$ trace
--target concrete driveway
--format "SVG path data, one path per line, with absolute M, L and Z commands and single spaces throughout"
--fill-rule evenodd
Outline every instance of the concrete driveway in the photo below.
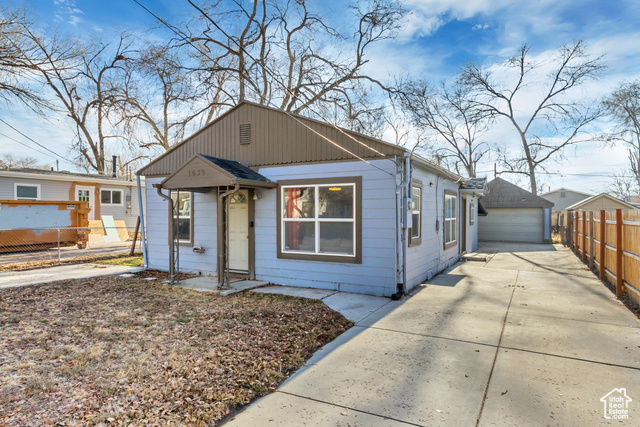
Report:
M 230 421 L 227 425 L 307 426 L 326 425 L 354 426 L 453 425 L 591 425 L 621 422 L 604 418 L 604 403 L 599 400 L 614 388 L 625 388 L 630 399 L 628 425 L 640 423 L 640 322 L 566 249 L 560 246 L 502 244 L 483 247 L 498 252 L 488 263 L 474 262 L 460 263 L 435 278 L 408 298 L 388 304 L 359 322 L 350 330 L 315 354 L 310 361 L 275 392 L 257 401 Z

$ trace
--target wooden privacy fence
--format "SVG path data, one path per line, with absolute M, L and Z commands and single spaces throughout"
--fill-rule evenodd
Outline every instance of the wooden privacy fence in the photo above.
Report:
M 616 294 L 621 295 L 625 292 L 637 302 L 640 302 L 640 210 L 623 210 L 619 209 L 615 211 L 603 211 L 589 212 L 585 211 L 569 212 L 564 217 L 567 223 L 565 228 L 561 226 L 562 239 L 583 261 L 588 262 L 591 269 L 596 269 L 601 280 L 606 280 L 616 285 Z

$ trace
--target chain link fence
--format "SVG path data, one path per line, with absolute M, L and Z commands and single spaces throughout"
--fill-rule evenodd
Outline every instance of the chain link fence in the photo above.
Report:
M 115 227 L 104 227 L 26 228 L 0 229 L 0 268 L 9 264 L 14 264 L 43 261 L 57 263 L 67 262 L 78 259 L 107 257 L 113 255 L 132 253 L 132 247 L 135 252 L 142 252 L 142 244 L 139 231 L 134 227 L 113 226 Z

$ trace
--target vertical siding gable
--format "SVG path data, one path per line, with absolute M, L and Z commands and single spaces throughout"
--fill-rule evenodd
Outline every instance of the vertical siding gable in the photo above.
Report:
M 353 156 L 328 142 L 320 136 L 284 113 L 273 109 L 249 103 L 243 103 L 186 140 L 171 151 L 141 170 L 143 174 L 149 176 L 170 174 L 195 155 L 202 154 L 238 161 L 251 167 L 334 160 L 354 160 Z M 295 116 L 305 125 L 360 157 L 372 159 L 382 157 L 330 125 L 299 116 Z M 402 148 L 388 144 L 356 134 L 350 134 L 356 139 L 389 156 L 403 153 Z M 251 123 L 252 140 L 250 144 L 243 145 L 239 144 L 239 127 L 240 123 Z

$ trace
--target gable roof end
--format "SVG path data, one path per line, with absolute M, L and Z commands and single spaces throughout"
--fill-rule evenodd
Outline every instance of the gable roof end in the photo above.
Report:
M 606 193 L 600 193 L 600 194 L 592 196 L 566 208 L 566 210 L 579 210 L 583 206 L 598 199 L 603 198 L 607 198 L 622 205 L 627 207 L 629 209 L 637 209 L 635 206 L 615 197 L 610 195 Z
M 200 154 L 239 162 L 252 168 L 313 162 L 357 160 L 355 156 L 365 159 L 381 159 L 403 155 L 408 151 L 402 147 L 346 129 L 336 127 L 318 120 L 286 112 L 266 106 L 244 101 L 226 112 L 216 119 L 140 169 L 138 173 L 145 176 L 166 176 L 172 174 L 196 154 Z M 250 124 L 252 137 L 249 143 L 240 144 L 240 126 Z

